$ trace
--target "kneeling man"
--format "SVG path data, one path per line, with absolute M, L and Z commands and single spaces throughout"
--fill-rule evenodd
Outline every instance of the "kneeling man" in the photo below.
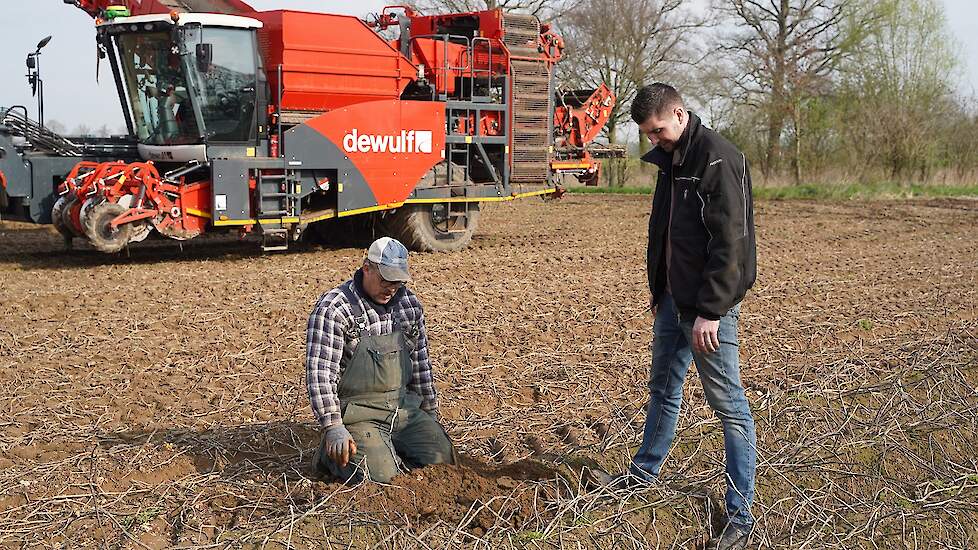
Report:
M 429 358 L 423 310 L 418 298 L 404 284 L 410 280 L 407 249 L 397 240 L 385 236 L 372 243 L 362 266 L 351 279 L 323 295 L 316 304 L 307 324 L 306 381 L 313 412 L 324 431 L 313 465 L 317 474 L 330 473 L 349 483 L 370 480 L 386 483 L 399 473 L 411 468 L 432 464 L 456 462 L 454 449 L 443 428 L 437 421 L 438 407 Z

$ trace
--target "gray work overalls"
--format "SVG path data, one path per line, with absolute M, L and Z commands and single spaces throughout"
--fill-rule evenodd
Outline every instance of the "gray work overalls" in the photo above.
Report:
M 343 423 L 356 442 L 357 450 L 346 467 L 341 468 L 324 453 L 325 432 L 315 459 L 317 467 L 326 469 L 344 481 L 355 483 L 365 479 L 387 483 L 396 475 L 410 468 L 439 463 L 455 464 L 454 450 L 442 426 L 420 407 L 422 399 L 416 392 L 406 390 L 413 373 L 411 354 L 417 344 L 418 328 L 412 324 L 404 333 L 395 317 L 392 334 L 367 335 L 367 318 L 349 281 L 340 287 L 348 301 L 354 317 L 346 335 L 347 340 L 359 337 L 357 348 L 342 373 L 337 389 L 341 407 Z

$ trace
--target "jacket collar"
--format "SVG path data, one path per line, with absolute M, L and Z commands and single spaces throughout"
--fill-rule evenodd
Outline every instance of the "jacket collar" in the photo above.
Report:
M 654 164 L 663 170 L 669 169 L 670 165 L 681 166 L 684 162 L 687 156 L 691 145 L 698 135 L 701 124 L 700 118 L 691 111 L 687 110 L 689 118 L 688 122 L 677 144 L 676 148 L 672 153 L 668 152 L 657 146 L 641 157 L 642 161 Z

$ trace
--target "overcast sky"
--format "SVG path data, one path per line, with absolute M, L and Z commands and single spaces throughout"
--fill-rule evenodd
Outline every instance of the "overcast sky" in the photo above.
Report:
M 93 22 L 85 13 L 58 0 L 2 0 L 0 40 L 0 106 L 26 105 L 34 119 L 37 112 L 37 102 L 32 96 L 25 77 L 26 71 L 24 60 L 39 40 L 48 35 L 54 36 L 51 43 L 42 50 L 41 67 L 45 88 L 45 118 L 58 120 L 71 130 L 81 124 L 93 129 L 106 124 L 113 132 L 125 128 L 109 65 L 103 62 L 99 74 L 100 84 L 96 84 L 96 53 Z M 967 64 L 960 76 L 962 92 L 973 96 L 978 88 L 978 0 L 943 0 L 952 32 L 960 43 L 963 61 Z M 359 0 L 355 2 L 327 0 L 250 0 L 249 4 L 260 10 L 275 9 L 291 9 L 348 14 L 360 16 L 381 10 L 383 6 L 392 3 L 385 0 Z

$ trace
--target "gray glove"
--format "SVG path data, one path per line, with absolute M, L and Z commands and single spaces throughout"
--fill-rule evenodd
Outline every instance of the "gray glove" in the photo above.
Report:
M 328 427 L 326 431 L 324 449 L 326 453 L 335 463 L 341 467 L 345 467 L 356 452 L 356 444 L 352 436 L 342 423 Z

